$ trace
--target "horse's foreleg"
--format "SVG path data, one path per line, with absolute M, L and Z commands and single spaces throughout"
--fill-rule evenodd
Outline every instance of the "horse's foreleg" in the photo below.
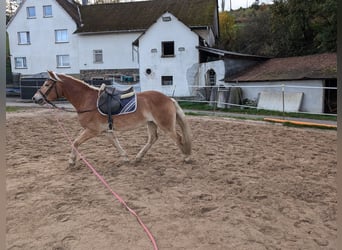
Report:
M 121 146 L 116 136 L 114 131 L 110 132 L 112 133 L 106 133 L 106 137 L 109 141 L 109 142 L 113 144 L 113 145 L 118 151 L 123 160 L 124 164 L 125 163 L 129 162 L 129 160 L 126 152 Z
M 135 159 L 136 162 L 140 162 L 143 157 L 146 153 L 156 141 L 158 139 L 157 128 L 156 124 L 153 122 L 149 122 L 147 123 L 148 133 L 148 140 L 146 144 L 140 151 L 137 155 Z
M 75 165 L 77 156 L 77 152 L 76 152 L 79 146 L 86 141 L 96 136 L 97 134 L 92 131 L 88 129 L 84 129 L 74 141 L 72 145 L 72 148 L 69 160 L 69 166 L 71 167 Z

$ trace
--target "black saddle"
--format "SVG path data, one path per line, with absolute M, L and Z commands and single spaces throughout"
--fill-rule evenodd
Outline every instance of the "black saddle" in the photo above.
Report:
M 135 94 L 133 86 L 125 90 L 121 90 L 117 89 L 114 87 L 106 86 L 100 93 L 99 98 L 98 96 L 97 106 L 100 113 L 108 116 L 109 129 L 112 130 L 112 126 L 113 122 L 112 119 L 112 115 L 118 114 L 122 107 L 122 100 L 131 97 Z

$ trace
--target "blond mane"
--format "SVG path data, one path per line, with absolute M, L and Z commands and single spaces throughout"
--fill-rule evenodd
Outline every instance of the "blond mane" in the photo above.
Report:
M 66 78 L 74 81 L 87 87 L 98 91 L 99 89 L 98 87 L 94 86 L 91 85 L 79 79 L 72 76 L 61 73 L 58 74 L 56 73 L 59 78 L 62 76 L 62 78 Z

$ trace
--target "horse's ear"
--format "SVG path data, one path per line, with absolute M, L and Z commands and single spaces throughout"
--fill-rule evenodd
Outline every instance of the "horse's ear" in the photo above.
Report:
M 56 73 L 52 71 L 48 71 L 50 70 L 46 71 L 48 72 L 49 78 L 50 78 L 55 81 L 63 81 L 58 77 L 57 73 Z

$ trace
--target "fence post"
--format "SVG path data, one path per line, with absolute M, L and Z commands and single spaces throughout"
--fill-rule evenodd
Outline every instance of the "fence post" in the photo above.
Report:
M 285 84 L 282 84 L 282 112 L 284 118 L 285 114 L 284 115 L 285 111 L 285 102 L 284 98 L 285 90 Z

